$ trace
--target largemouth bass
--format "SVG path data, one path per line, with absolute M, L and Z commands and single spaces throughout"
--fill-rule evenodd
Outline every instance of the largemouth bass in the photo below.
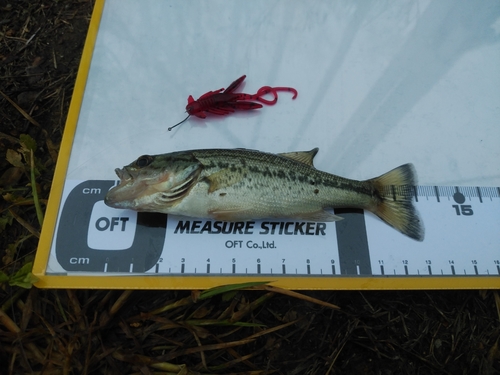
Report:
M 352 180 L 317 170 L 313 165 L 313 158 L 319 152 L 317 147 L 310 151 L 274 154 L 244 149 L 213 149 L 182 151 L 159 155 L 144 155 L 122 169 L 114 169 L 120 180 L 120 184 L 108 191 L 104 203 L 111 207 L 228 221 L 243 221 L 270 218 L 286 218 L 320 222 L 342 220 L 330 211 L 334 208 L 359 208 L 371 211 L 385 222 L 409 237 L 421 241 L 424 236 L 423 224 L 411 202 L 413 187 L 416 183 L 416 175 L 412 164 L 402 165 L 379 177 L 363 181 Z

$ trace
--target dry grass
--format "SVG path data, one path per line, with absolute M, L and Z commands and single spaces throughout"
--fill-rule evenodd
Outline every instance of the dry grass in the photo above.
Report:
M 495 291 L 384 292 L 308 292 L 306 300 L 300 295 L 285 295 L 278 289 L 263 287 L 258 290 L 235 290 L 209 296 L 199 292 L 75 290 L 28 290 L 3 282 L 0 294 L 0 373 L 11 374 L 198 374 L 500 374 L 500 299 Z M 11 276 L 33 258 L 40 229 L 41 216 L 49 192 L 58 149 L 93 3 L 83 0 L 45 2 L 25 0 L 0 3 L 0 188 L 3 198 L 0 202 L 0 217 L 2 272 Z

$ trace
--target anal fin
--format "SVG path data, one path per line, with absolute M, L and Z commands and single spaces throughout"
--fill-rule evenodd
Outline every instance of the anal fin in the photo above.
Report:
M 239 208 L 234 208 L 232 209 L 221 209 L 217 210 L 209 211 L 209 215 L 214 219 L 220 221 L 227 221 L 231 222 L 252 220 L 254 218 L 250 215 L 249 215 L 247 210 Z
M 325 210 L 321 210 L 317 211 L 308 213 L 304 213 L 293 217 L 293 219 L 309 221 L 316 222 L 331 222 L 343 220 L 343 218 Z

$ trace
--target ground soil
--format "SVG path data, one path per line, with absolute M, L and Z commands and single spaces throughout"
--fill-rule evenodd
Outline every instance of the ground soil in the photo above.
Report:
M 5 374 L 151 374 L 423 374 L 500 374 L 500 299 L 497 291 L 479 291 L 307 292 L 301 293 L 317 300 L 283 294 L 281 290 L 236 291 L 205 298 L 195 291 L 42 290 L 35 288 L 27 289 L 3 280 L 0 291 L 0 373 Z M 0 193 L 0 237 L 1 271 L 10 278 L 34 257 L 41 227 L 37 216 L 36 201 L 45 209 L 62 134 L 94 1 L 84 0 L 52 1 L 0 0 Z M 27 153 L 23 149 L 28 142 L 25 135 L 29 135 L 37 144 L 33 145 L 38 199 L 34 197 Z

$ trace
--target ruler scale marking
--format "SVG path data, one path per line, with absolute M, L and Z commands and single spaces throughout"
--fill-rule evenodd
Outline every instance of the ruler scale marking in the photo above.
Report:
M 370 213 L 354 209 L 334 209 L 335 214 L 346 219 L 328 225 L 325 239 L 331 240 L 323 245 L 305 245 L 306 256 L 303 252 L 283 253 L 287 247 L 285 240 L 307 240 L 306 235 L 325 236 L 321 231 L 311 232 L 293 232 L 276 231 L 276 235 L 259 236 L 258 240 L 240 233 L 223 233 L 219 236 L 206 236 L 199 232 L 183 232 L 174 237 L 180 219 L 174 218 L 166 225 L 155 227 L 158 233 L 169 230 L 169 236 L 163 248 L 143 252 L 144 256 L 157 257 L 148 267 L 150 274 L 213 275 L 213 267 L 220 270 L 221 275 L 253 275 L 270 274 L 286 276 L 293 272 L 300 277 L 363 276 L 367 277 L 418 276 L 436 279 L 445 276 L 483 276 L 498 277 L 500 273 L 500 254 L 496 255 L 488 244 L 498 242 L 495 229 L 497 224 L 500 193 L 500 187 L 460 186 L 391 186 L 386 193 L 389 199 L 396 199 L 400 196 L 410 196 L 426 225 L 427 238 L 420 244 L 399 234 Z M 100 272 L 108 274 L 118 272 L 142 274 L 144 259 L 136 258 L 121 259 L 120 255 L 99 248 L 99 253 L 109 255 L 106 262 L 100 263 Z M 178 253 L 170 246 L 179 246 L 172 239 L 180 240 L 183 233 L 186 239 L 200 238 L 204 246 L 186 245 L 179 263 Z M 82 253 L 82 257 L 69 258 L 76 264 L 81 264 L 81 271 L 85 272 L 85 264 L 94 263 L 95 259 Z M 262 244 L 253 267 L 248 267 L 250 260 L 247 256 L 252 251 L 248 244 Z M 446 242 L 440 241 L 441 250 L 431 249 L 433 238 L 438 232 L 440 236 L 449 236 L 449 249 Z M 137 227 L 149 225 L 145 215 L 137 223 Z M 257 221 L 252 234 L 259 235 L 262 229 Z M 221 252 L 211 244 L 222 244 Z M 242 258 L 235 256 L 237 250 L 242 251 Z M 388 232 L 381 236 L 374 229 Z M 243 266 L 236 269 L 236 258 Z M 120 221 L 124 228 L 130 221 Z M 228 234 L 236 237 L 227 242 Z M 389 238 L 395 245 L 385 241 L 385 237 Z M 223 257 L 227 252 L 230 263 Z M 189 219 L 192 223 L 201 219 Z M 457 253 L 453 252 L 454 248 L 461 250 Z M 228 242 L 232 244 L 232 248 L 227 247 Z M 286 219 L 281 219 L 284 226 Z M 490 252 L 484 253 L 483 248 Z
M 357 209 L 334 209 L 335 214 L 345 218 L 342 221 L 337 221 L 335 226 L 336 230 L 341 273 L 345 275 L 372 274 L 365 220 L 363 210 Z
M 437 200 L 437 202 L 440 202 L 439 190 L 438 186 L 434 186 L 434 190 L 435 196 Z

